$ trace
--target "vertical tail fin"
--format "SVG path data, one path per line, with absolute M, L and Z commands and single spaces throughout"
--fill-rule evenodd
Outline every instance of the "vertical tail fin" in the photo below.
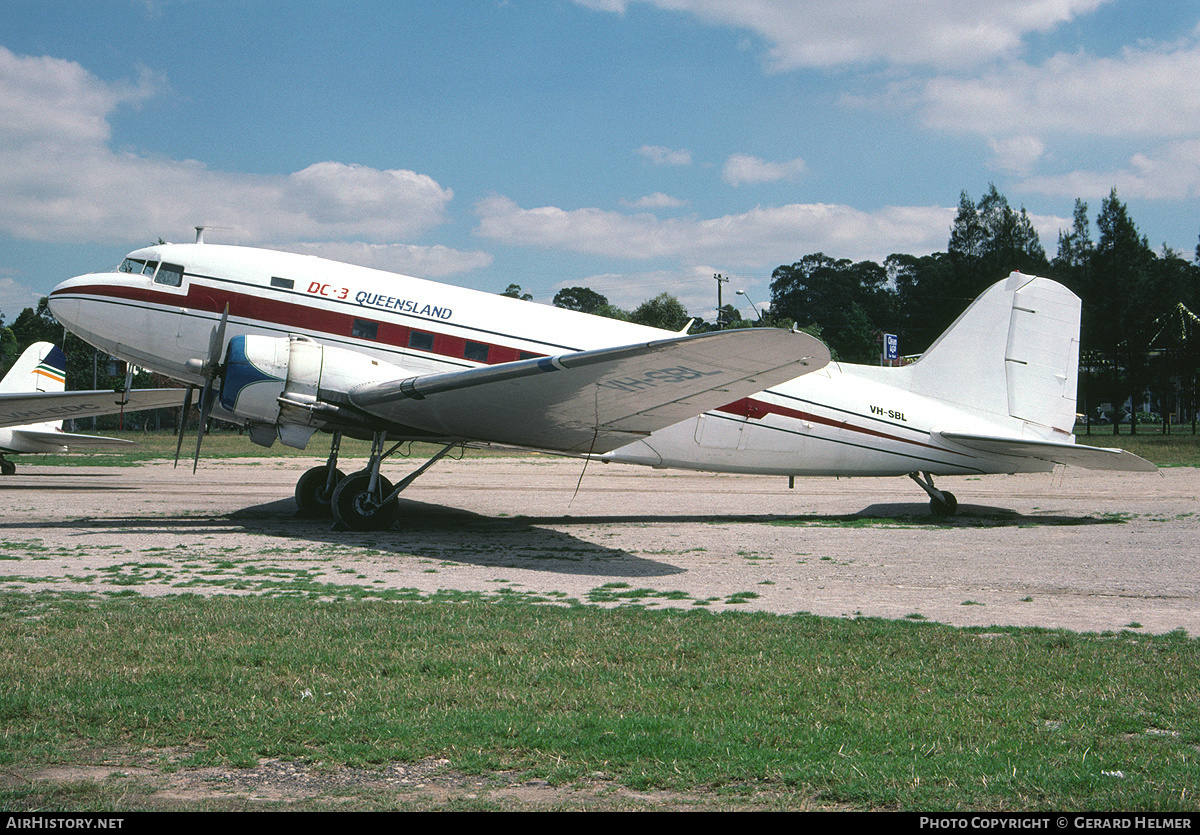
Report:
M 979 297 L 911 368 L 911 390 L 1007 424 L 1020 433 L 1061 440 L 1070 435 L 1075 421 L 1079 347 L 1080 301 L 1069 289 L 1054 281 L 1014 272 L 1008 279 L 996 283 Z
M 39 342 L 31 345 L 25 350 L 0 383 L 0 392 L 60 392 L 65 390 L 66 359 L 62 351 L 49 342 Z
M 22 354 L 0 382 L 0 392 L 60 392 L 65 391 L 66 357 L 59 348 L 48 342 L 38 342 L 29 346 Z M 44 431 L 61 431 L 63 424 L 62 419 L 21 428 Z

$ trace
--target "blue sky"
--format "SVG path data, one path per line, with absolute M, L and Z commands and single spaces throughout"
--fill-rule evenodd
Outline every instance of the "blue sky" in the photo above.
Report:
M 1113 187 L 1156 250 L 1166 244 L 1191 258 L 1200 235 L 1200 4 L 1135 0 L 845 0 L 462 0 L 454 3 L 171 0 L 7 1 L 0 25 L 0 309 L 9 321 L 66 276 L 115 266 L 127 251 L 155 240 L 191 241 L 195 224 L 210 225 L 207 240 L 311 253 L 496 292 L 515 282 L 547 304 L 562 286 L 588 285 L 627 309 L 664 290 L 681 298 L 693 314 L 713 318 L 717 271 L 731 278 L 725 295 L 752 313 L 735 289 L 764 305 L 773 268 L 815 251 L 855 260 L 944 250 L 961 190 L 978 199 L 991 183 L 1031 215 L 1051 256 L 1078 197 L 1087 201 L 1092 219 Z

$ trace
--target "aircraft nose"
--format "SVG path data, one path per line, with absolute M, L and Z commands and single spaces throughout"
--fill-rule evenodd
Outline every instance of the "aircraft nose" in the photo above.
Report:
M 51 290 L 47 300 L 49 310 L 60 323 L 68 327 L 76 322 L 79 305 L 78 298 L 71 295 L 71 290 L 80 284 L 85 275 L 61 282 Z

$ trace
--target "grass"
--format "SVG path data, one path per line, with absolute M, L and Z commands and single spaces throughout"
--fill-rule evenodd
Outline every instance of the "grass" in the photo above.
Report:
M 1139 425 L 1137 435 L 1130 435 L 1128 425 L 1122 425 L 1120 435 L 1113 435 L 1111 426 L 1093 426 L 1091 436 L 1076 428 L 1076 442 L 1093 446 L 1125 449 L 1161 467 L 1184 466 L 1200 466 L 1200 434 L 1193 435 L 1189 426 L 1174 426 L 1172 434 L 1162 435 L 1160 425 L 1146 426 Z
M 1200 644 L 1184 635 L 1077 634 L 1039 629 L 956 629 L 922 620 L 836 619 L 743 612 L 663 611 L 449 602 L 310 601 L 232 596 L 104 599 L 43 593 L 0 595 L 0 760 L 4 768 L 85 760 L 87 750 L 188 751 L 178 766 L 213 764 L 252 765 L 262 758 L 369 768 L 441 756 L 468 775 L 513 772 L 563 785 L 600 775 L 636 790 L 662 789 L 746 798 L 802 798 L 857 809 L 990 809 L 1193 810 L 1200 785 L 1200 709 L 1193 698 L 1200 684 Z M 4 809 L 135 808 L 137 793 L 101 801 L 87 791 L 52 796 L 28 788 L 0 793 Z

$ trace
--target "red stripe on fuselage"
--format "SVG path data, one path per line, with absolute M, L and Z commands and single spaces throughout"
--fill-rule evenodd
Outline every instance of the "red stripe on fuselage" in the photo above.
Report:
M 499 364 L 525 358 L 546 355 L 488 341 L 484 338 L 470 339 L 415 324 L 407 325 L 366 315 L 366 310 L 350 314 L 273 298 L 226 290 L 200 284 L 192 280 L 185 296 L 141 287 L 101 284 L 68 288 L 62 294 L 96 296 L 220 314 L 228 303 L 230 316 L 276 326 L 285 330 L 300 328 L 337 337 L 463 360 L 467 341 L 488 345 L 487 364 Z M 425 351 L 409 347 L 409 335 L 413 330 L 433 334 L 433 349 Z M 355 320 L 375 323 L 378 327 L 376 339 L 367 339 L 352 333 Z
M 833 419 L 751 398 L 744 398 L 715 410 L 740 417 L 759 420 L 770 414 L 828 426 L 838 429 L 942 452 L 951 451 L 937 446 L 900 437 L 893 434 L 851 424 L 844 420 Z

